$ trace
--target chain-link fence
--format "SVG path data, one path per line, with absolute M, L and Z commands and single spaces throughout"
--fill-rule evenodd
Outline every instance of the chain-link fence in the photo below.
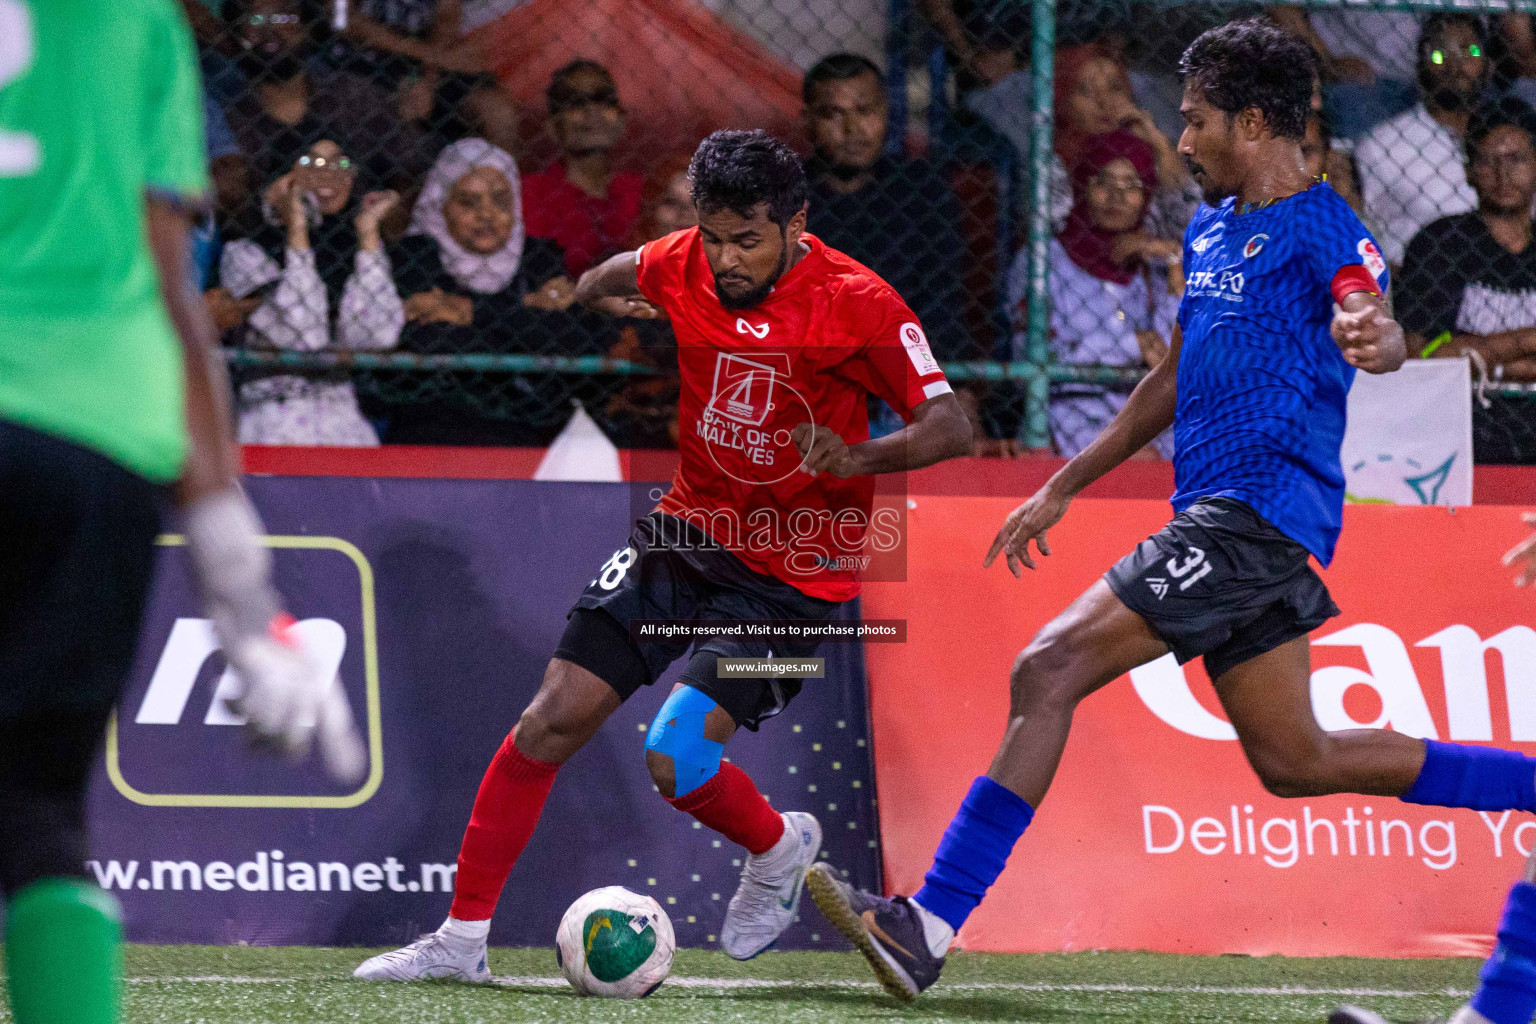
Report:
M 236 368 L 242 440 L 259 443 L 548 443 L 579 401 L 621 447 L 676 443 L 677 361 L 666 321 L 616 320 L 573 305 L 573 281 L 603 258 L 694 222 L 684 171 L 693 146 L 714 127 L 766 127 L 804 152 L 812 191 L 808 229 L 886 277 L 915 310 L 977 424 L 982 452 L 1079 451 L 1113 416 L 1141 374 L 1165 355 L 1182 290 L 1181 237 L 1201 197 L 1175 147 L 1182 127 L 1177 57 L 1198 32 L 1236 17 L 1265 14 L 1315 47 L 1322 71 L 1303 149 L 1309 172 L 1326 178 L 1370 227 L 1394 273 L 1393 303 L 1417 356 L 1472 356 L 1482 378 L 1472 401 L 1478 460 L 1536 463 L 1536 249 L 1530 242 L 1536 167 L 1536 30 L 1519 5 L 1421 2 L 1285 5 L 1059 0 L 183 0 L 196 31 L 205 74 L 217 207 L 200 236 L 209 299 Z M 1147 454 L 1169 457 L 1172 439 L 1161 437 Z M 892 427 L 892 414 L 875 408 L 876 429 Z

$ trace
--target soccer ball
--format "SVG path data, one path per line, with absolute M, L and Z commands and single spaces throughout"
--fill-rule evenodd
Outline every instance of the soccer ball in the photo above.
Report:
M 676 945 L 672 923 L 657 901 L 617 885 L 592 890 L 575 901 L 564 914 L 556 935 L 556 958 L 565 977 L 579 994 L 619 998 L 642 998 L 654 992 L 669 975 Z

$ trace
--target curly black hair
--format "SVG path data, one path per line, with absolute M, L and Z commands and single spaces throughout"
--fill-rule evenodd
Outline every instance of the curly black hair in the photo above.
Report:
M 768 218 L 783 229 L 808 200 L 808 184 L 800 161 L 788 146 L 762 130 L 723 129 L 714 132 L 697 147 L 688 170 L 692 199 L 701 212 L 728 209 L 745 218 L 751 217 L 757 205 L 766 204 Z
M 1182 79 L 1212 105 L 1230 116 L 1248 108 L 1258 108 L 1271 132 L 1278 137 L 1298 140 L 1304 136 L 1317 69 L 1317 59 L 1309 45 L 1262 17 L 1234 21 L 1204 32 L 1185 51 L 1178 66 Z

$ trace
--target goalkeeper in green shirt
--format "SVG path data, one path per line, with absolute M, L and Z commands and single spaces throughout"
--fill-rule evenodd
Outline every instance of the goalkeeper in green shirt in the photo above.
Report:
M 316 735 L 328 768 L 341 779 L 360 775 L 365 755 L 344 700 L 287 629 L 256 514 L 240 489 L 225 375 L 217 359 L 216 334 L 194 282 L 188 226 L 207 194 L 200 87 L 190 35 L 173 0 L 0 0 L 0 539 L 0 894 L 5 900 L 5 957 L 16 1024 L 104 1024 L 118 1019 L 120 926 L 114 898 L 85 880 L 84 798 L 90 767 L 133 657 L 165 504 L 178 503 L 194 572 L 224 653 L 243 686 L 238 705 L 255 740 L 299 756 Z

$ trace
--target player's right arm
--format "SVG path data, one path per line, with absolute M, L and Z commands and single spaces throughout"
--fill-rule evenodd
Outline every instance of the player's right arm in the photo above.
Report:
M 1080 491 L 1144 448 L 1173 423 L 1176 401 L 1176 377 L 1182 338 L 1181 328 L 1175 324 L 1167 355 L 1140 382 L 1121 410 L 1097 438 L 1057 472 L 1040 490 L 1010 513 L 998 533 L 983 563 L 989 568 L 999 553 L 1005 553 L 1010 572 L 1021 578 L 1023 568 L 1037 568 L 1028 548 L 1032 540 L 1041 555 L 1050 555 L 1046 534 L 1065 514 L 1071 501 Z
M 639 281 L 638 250 L 618 254 L 583 273 L 576 286 L 575 301 L 595 311 L 618 317 L 657 318 L 663 314 L 642 296 Z
M 237 451 L 230 427 L 229 386 L 222 364 L 215 361 L 218 335 L 206 305 L 195 286 L 190 257 L 190 221 L 184 209 L 172 200 L 152 196 L 146 200 L 149 244 L 160 274 L 162 299 L 182 345 L 184 367 L 186 417 L 191 444 L 178 489 L 178 503 L 188 507 L 216 493 L 235 487 L 239 474 Z
M 260 520 L 239 485 L 238 459 L 232 436 L 228 381 L 218 360 L 217 334 L 198 287 L 191 251 L 191 212 L 204 204 L 208 189 L 202 133 L 202 93 L 191 38 L 179 16 L 154 23 L 145 49 L 141 104 L 142 201 L 146 239 L 157 269 L 162 301 L 182 349 L 184 417 L 191 444 L 179 488 L 189 560 L 218 640 L 242 688 L 233 705 L 246 716 L 248 733 L 257 741 L 299 756 L 316 733 L 330 773 L 346 782 L 360 777 L 366 760 L 343 694 L 305 653 L 272 585 L 270 552 L 262 543 Z

